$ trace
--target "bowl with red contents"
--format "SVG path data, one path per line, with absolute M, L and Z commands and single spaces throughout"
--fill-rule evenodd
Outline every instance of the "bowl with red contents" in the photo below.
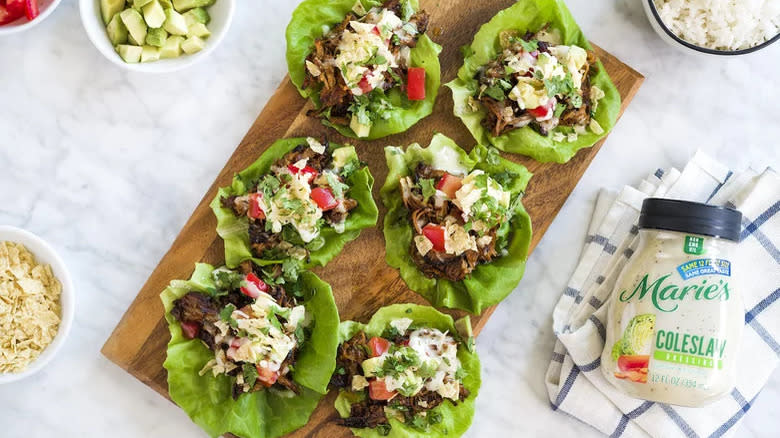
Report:
M 33 27 L 47 18 L 59 4 L 61 0 L 0 0 L 0 36 L 11 34 L 23 31 Z

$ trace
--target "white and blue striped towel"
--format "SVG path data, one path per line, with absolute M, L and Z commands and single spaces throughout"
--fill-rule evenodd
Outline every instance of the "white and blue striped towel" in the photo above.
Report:
M 601 192 L 598 199 L 581 260 L 554 310 L 553 319 L 554 330 L 558 338 L 545 379 L 552 407 L 586 422 L 605 434 L 616 437 L 722 437 L 731 435 L 775 369 L 780 358 L 780 296 L 780 178 L 774 170 L 734 172 L 699 151 L 683 170 L 659 170 L 635 188 L 626 187 L 619 194 Z M 649 196 L 675 198 L 735 207 L 743 213 L 743 228 L 734 263 L 751 273 L 741 290 L 746 308 L 742 349 L 738 360 L 739 374 L 737 385 L 729 395 L 703 408 L 684 408 L 630 398 L 617 390 L 604 378 L 600 369 L 600 358 L 604 345 L 607 302 L 618 275 L 638 244 L 637 222 L 643 199 Z

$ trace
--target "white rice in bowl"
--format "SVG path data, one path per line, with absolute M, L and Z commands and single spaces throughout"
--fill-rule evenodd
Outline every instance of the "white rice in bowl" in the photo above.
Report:
M 780 0 L 654 0 L 659 16 L 666 26 L 681 39 L 698 46 L 718 50 L 741 50 L 756 46 L 776 36 L 780 31 Z
M 22 372 L 39 357 L 42 352 L 54 339 L 58 331 L 61 319 L 61 305 L 60 298 L 62 290 L 61 284 L 53 274 L 50 266 L 37 264 L 33 255 L 22 244 L 0 241 L 0 374 Z

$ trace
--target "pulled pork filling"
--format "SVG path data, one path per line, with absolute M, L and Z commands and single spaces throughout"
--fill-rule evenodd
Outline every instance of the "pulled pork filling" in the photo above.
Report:
M 384 92 L 393 88 L 404 88 L 410 65 L 410 50 L 416 46 L 419 37 L 427 31 L 429 16 L 424 11 L 414 12 L 406 1 L 388 0 L 380 7 L 364 10 L 359 1 L 342 22 L 314 42 L 313 50 L 306 60 L 306 75 L 302 87 L 317 89 L 321 108 L 310 115 L 328 119 L 331 123 L 351 127 L 358 134 L 363 126 L 369 128 L 377 118 L 389 118 L 390 114 L 385 111 L 391 104 Z
M 250 262 L 244 262 L 237 271 L 219 267 L 211 273 L 216 286 L 214 294 L 192 291 L 174 301 L 171 315 L 180 323 L 184 337 L 191 339 L 200 339 L 214 354 L 214 358 L 207 363 L 201 371 L 200 376 L 210 371 L 213 376 L 226 375 L 233 378 L 232 396 L 235 400 L 243 393 L 260 391 L 266 388 L 274 388 L 298 394 L 300 390 L 290 377 L 290 372 L 294 365 L 298 348 L 305 339 L 306 311 L 281 285 L 272 283 L 281 272 L 280 268 L 266 273 Z
M 369 337 L 361 331 L 339 346 L 337 357 L 337 368 L 330 385 L 352 392 L 367 395 L 364 400 L 352 404 L 349 417 L 339 420 L 341 425 L 354 428 L 376 428 L 385 434 L 390 430 L 389 418 L 395 418 L 406 424 L 423 431 L 442 421 L 441 414 L 433 410 L 448 399 L 454 405 L 468 397 L 469 392 L 462 384 L 464 373 L 457 355 L 459 345 L 453 337 L 436 329 L 424 327 L 412 328 L 412 321 L 406 317 L 391 322 L 382 337 Z
M 221 197 L 221 205 L 232 211 L 236 217 L 247 217 L 249 238 L 253 256 L 272 259 L 290 257 L 297 260 L 306 260 L 310 250 L 322 246 L 321 228 L 325 223 L 339 233 L 344 231 L 345 222 L 350 211 L 357 207 L 357 201 L 347 196 L 350 188 L 345 182 L 349 175 L 361 166 L 353 147 L 349 146 L 331 150 L 327 142 L 322 143 L 312 138 L 307 138 L 307 144 L 299 145 L 272 165 L 269 173 L 254 181 L 248 182 L 249 189 L 246 195 Z
M 552 134 L 553 140 L 572 142 L 589 130 L 596 134 L 604 133 L 603 129 L 593 117 L 599 100 L 604 96 L 604 92 L 596 86 L 591 86 L 591 76 L 595 73 L 597 59 L 593 53 L 575 45 L 570 46 L 560 45 L 556 34 L 549 32 L 546 26 L 536 33 L 527 32 L 524 36 L 515 30 L 504 30 L 500 35 L 501 53 L 478 71 L 476 78 L 480 87 L 470 101 L 472 108 L 476 110 L 481 106 L 487 111 L 482 123 L 494 137 L 529 125 L 540 134 L 546 136 Z M 560 126 L 568 127 L 568 130 L 555 130 Z
M 410 251 L 412 260 L 428 278 L 443 278 L 453 281 L 462 281 L 481 263 L 487 263 L 499 255 L 505 245 L 513 209 L 510 194 L 497 181 L 480 170 L 474 170 L 466 175 L 457 175 L 434 169 L 431 165 L 419 163 L 412 176 L 403 177 L 400 181 L 402 198 L 414 230 Z

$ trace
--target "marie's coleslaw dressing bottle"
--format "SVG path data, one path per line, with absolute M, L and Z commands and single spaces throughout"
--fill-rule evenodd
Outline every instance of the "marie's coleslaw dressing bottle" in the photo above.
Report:
M 740 233 L 741 213 L 732 209 L 678 200 L 651 198 L 644 201 L 639 221 L 640 244 L 618 279 L 609 304 L 606 342 L 601 361 L 601 369 L 606 379 L 623 392 L 635 398 L 691 407 L 702 406 L 731 391 L 737 376 L 736 361 L 744 323 L 744 309 L 738 281 L 739 267 L 732 265 L 732 257 Z

